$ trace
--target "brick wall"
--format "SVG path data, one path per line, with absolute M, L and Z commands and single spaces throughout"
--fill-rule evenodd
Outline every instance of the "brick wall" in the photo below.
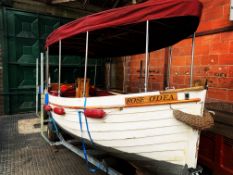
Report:
M 193 76 L 194 83 L 202 82 L 207 78 L 209 83 L 208 100 L 211 101 L 216 101 L 233 102 L 233 31 L 229 31 L 227 32 L 215 32 L 215 34 L 210 34 L 196 37 L 195 42 L 194 78 Z M 191 50 L 191 46 L 192 42 L 191 39 L 186 39 L 173 46 L 173 53 L 170 82 L 170 86 L 174 86 L 177 88 L 181 88 L 189 86 L 190 76 Z M 205 32 L 222 28 L 232 26 L 232 22 L 229 21 L 230 4 L 230 0 L 202 0 L 204 7 L 202 17 L 197 33 Z M 160 90 L 165 88 L 164 83 L 165 78 L 163 74 L 165 69 L 164 65 L 167 58 L 165 49 L 150 53 L 150 69 L 151 75 L 149 81 L 149 89 L 156 90 Z M 129 65 L 131 69 L 130 74 L 130 90 L 134 91 L 138 91 L 139 74 L 140 60 L 144 60 L 144 55 L 138 55 L 131 57 L 133 58 Z
M 164 73 L 163 75 L 164 69 L 164 64 L 165 64 L 164 60 L 165 54 L 165 50 L 164 49 L 155 52 L 151 52 L 149 57 L 150 57 L 149 77 L 148 84 L 148 90 L 159 89 L 163 88 L 164 77 Z M 130 67 L 129 72 L 130 77 L 129 80 L 129 86 L 128 91 L 133 92 L 135 92 L 144 91 L 144 87 L 145 65 L 144 58 L 145 60 L 145 54 L 139 54 L 141 55 L 137 55 L 131 56 L 131 58 L 129 64 Z M 141 70 L 142 74 L 140 76 L 140 72 Z

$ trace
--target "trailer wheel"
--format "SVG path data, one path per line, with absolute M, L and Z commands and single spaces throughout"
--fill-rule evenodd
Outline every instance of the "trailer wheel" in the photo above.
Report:
M 49 118 L 48 112 L 44 110 L 43 112 L 44 116 L 44 118 L 45 120 Z
M 47 129 L 47 135 L 49 140 L 53 142 L 56 141 L 58 141 L 58 138 L 55 132 L 54 133 L 54 128 L 51 122 L 48 122 Z

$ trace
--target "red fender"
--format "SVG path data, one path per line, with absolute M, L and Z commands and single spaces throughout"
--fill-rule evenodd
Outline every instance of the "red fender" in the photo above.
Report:
M 87 117 L 93 118 L 97 118 L 100 119 L 105 117 L 106 113 L 105 114 L 104 110 L 100 109 L 87 109 L 84 111 L 84 115 Z
M 52 107 L 49 105 L 44 105 L 44 110 L 47 112 L 52 111 Z
M 64 115 L 65 113 L 65 111 L 63 107 L 56 107 L 53 109 L 54 113 L 55 113 L 59 115 Z

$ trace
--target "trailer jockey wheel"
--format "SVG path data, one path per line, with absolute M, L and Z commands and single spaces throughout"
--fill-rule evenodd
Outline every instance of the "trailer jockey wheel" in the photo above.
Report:
M 197 168 L 196 169 L 192 169 L 191 167 L 190 171 L 191 175 L 202 175 L 203 169 L 201 166 L 197 166 Z
M 56 134 L 53 124 L 50 122 L 48 122 L 47 129 L 47 136 L 50 141 L 54 142 L 59 140 Z

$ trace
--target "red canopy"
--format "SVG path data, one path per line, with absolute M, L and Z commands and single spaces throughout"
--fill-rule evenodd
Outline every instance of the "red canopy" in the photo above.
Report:
M 146 26 L 145 21 L 149 20 L 149 32 L 150 36 L 149 49 L 150 51 L 159 49 L 173 44 L 185 38 L 194 32 L 198 26 L 202 9 L 202 4 L 197 0 L 150 0 L 143 3 L 118 8 L 105 11 L 91 15 L 75 20 L 60 27 L 51 33 L 46 40 L 46 47 L 49 47 L 52 52 L 58 53 L 58 41 L 62 39 L 62 53 L 66 52 L 72 54 L 85 54 L 85 33 L 89 30 L 89 55 L 94 56 L 116 56 L 141 53 L 145 51 L 145 36 Z

